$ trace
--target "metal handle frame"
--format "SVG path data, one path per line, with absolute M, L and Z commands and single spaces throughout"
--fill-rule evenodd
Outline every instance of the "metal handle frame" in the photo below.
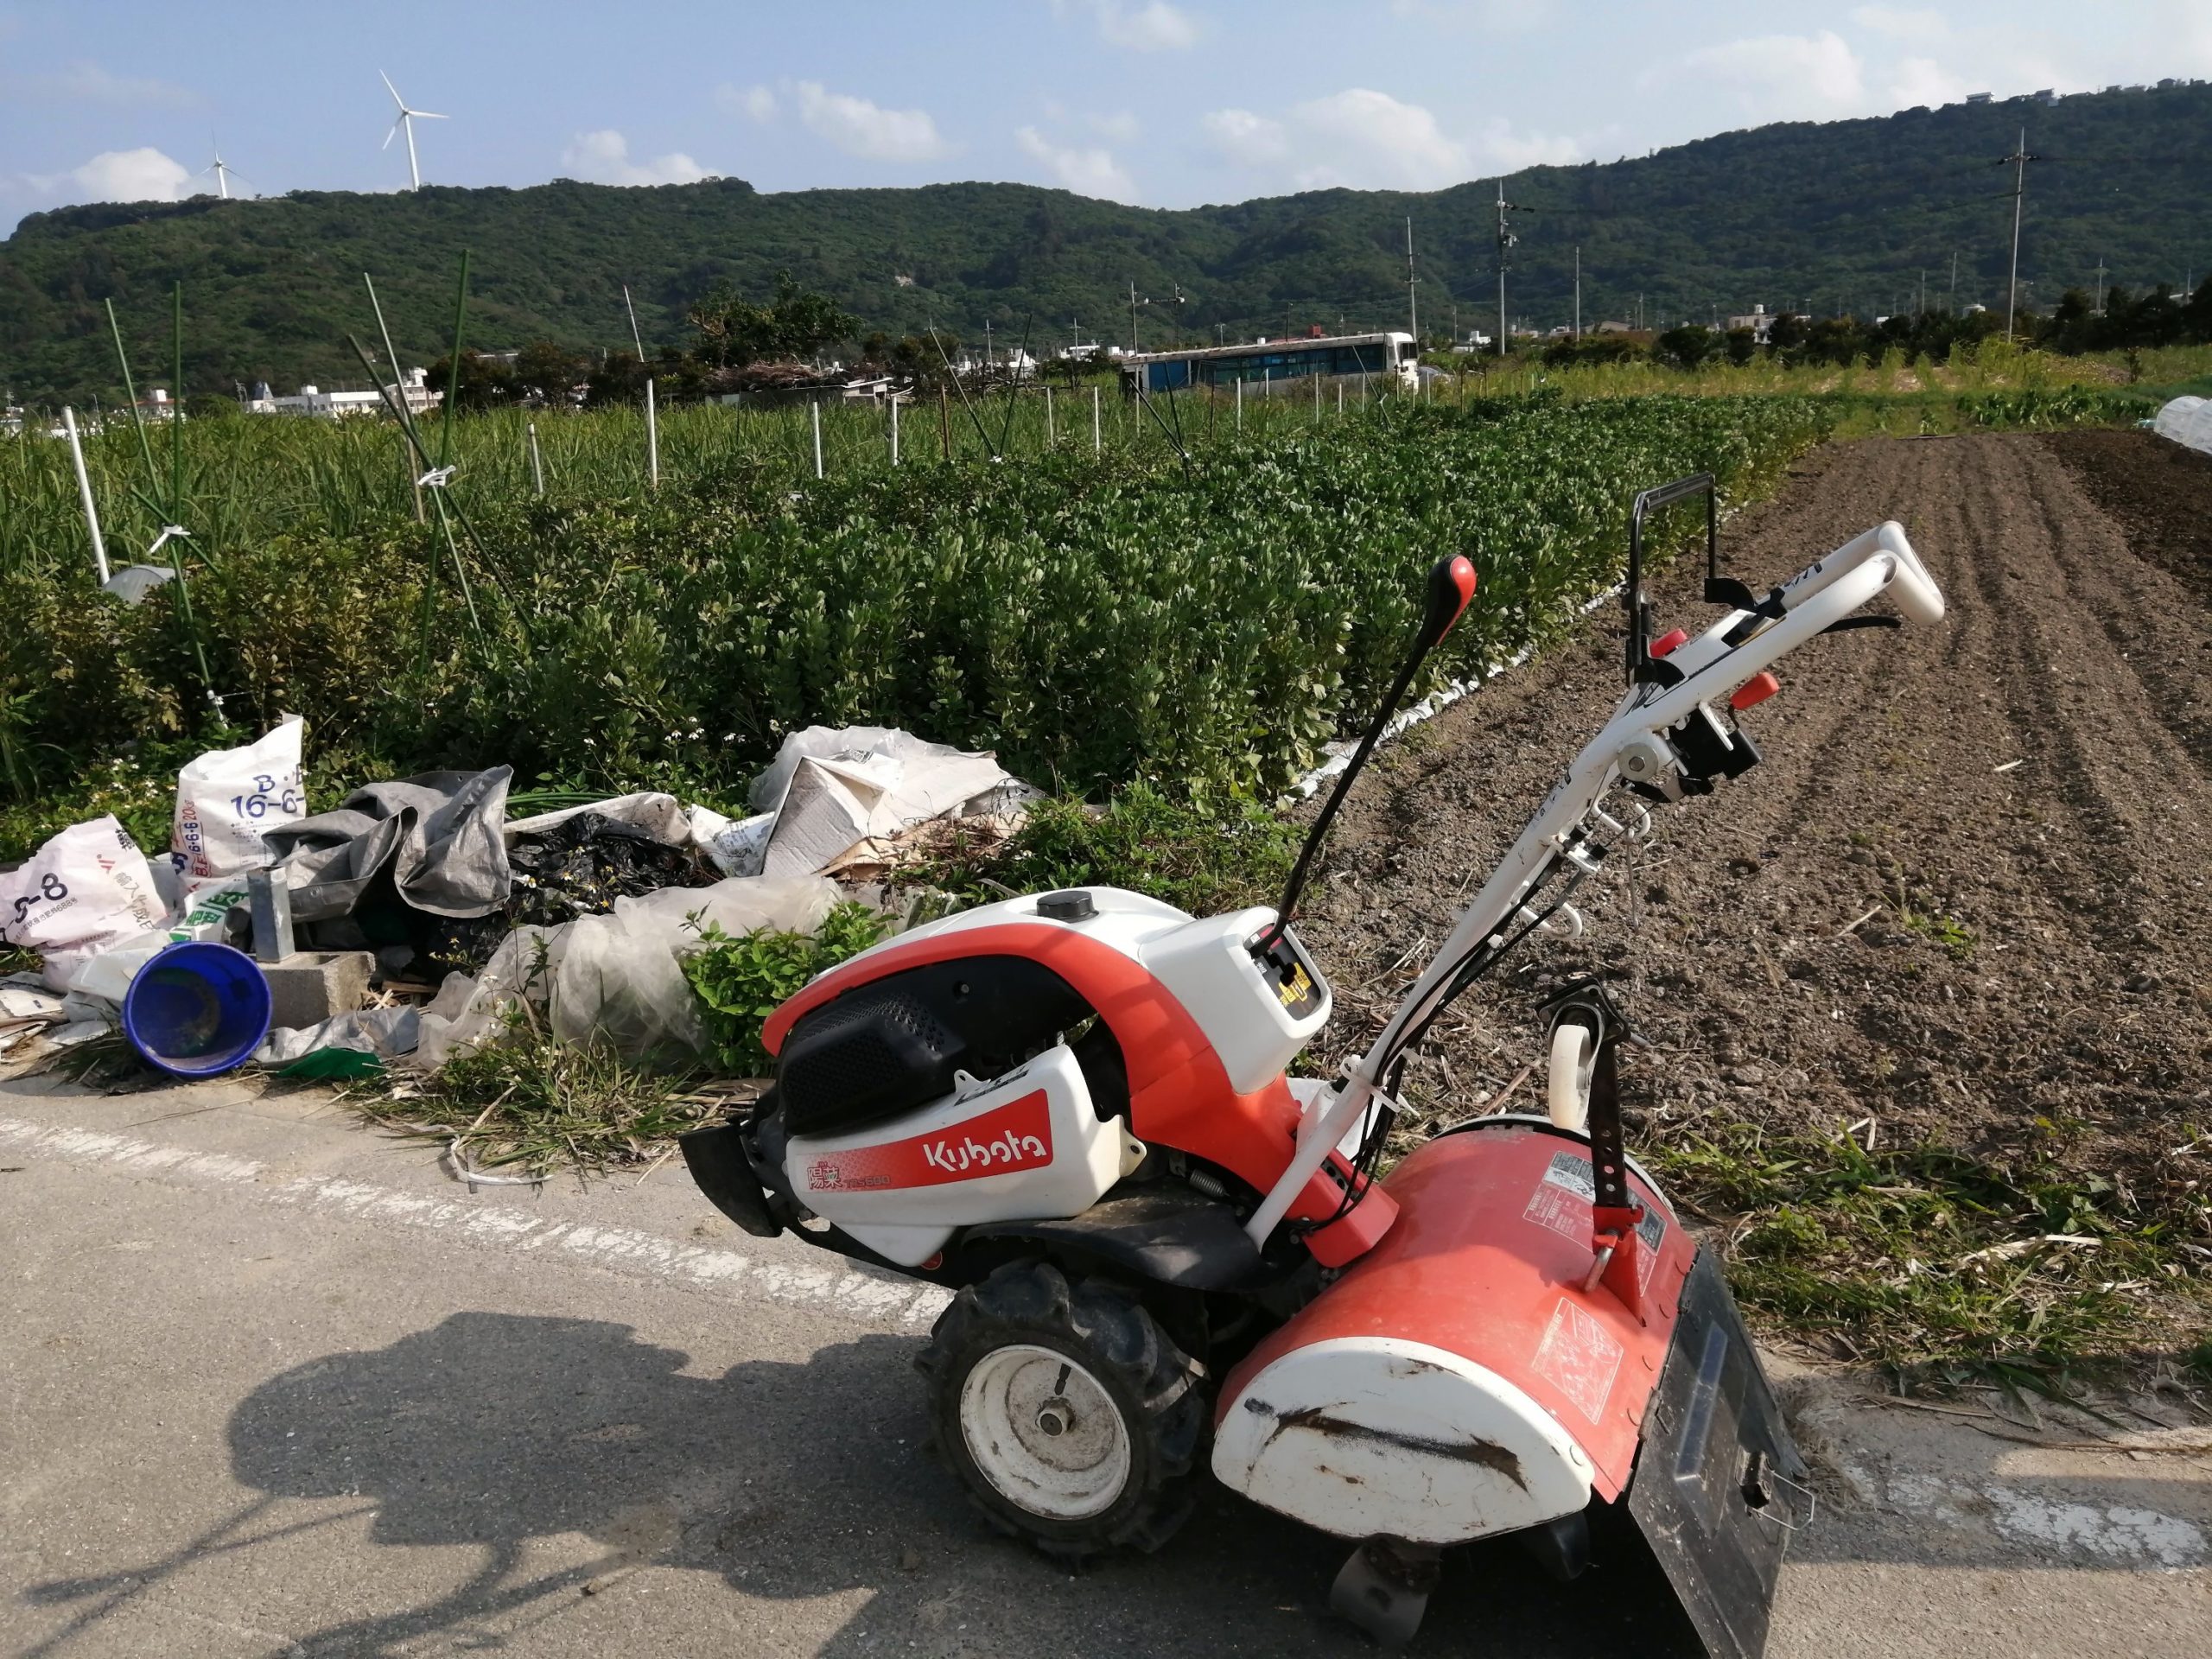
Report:
M 1713 475 L 1704 472 L 1640 492 L 1634 499 L 1630 517 L 1628 566 L 1624 601 L 1627 614 L 1626 674 L 1631 686 L 1662 677 L 1653 671 L 1649 646 L 1650 607 L 1642 591 L 1643 525 L 1648 513 L 1700 493 L 1705 498 L 1709 588 L 1717 580 L 1717 485 Z

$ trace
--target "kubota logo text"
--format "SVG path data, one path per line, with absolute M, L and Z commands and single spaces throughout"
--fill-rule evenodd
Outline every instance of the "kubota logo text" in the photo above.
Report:
M 1050 1160 L 1047 1142 L 1034 1135 L 1016 1136 L 1010 1131 L 985 1144 L 969 1137 L 956 1146 L 949 1141 L 922 1141 L 921 1150 L 925 1162 L 934 1169 L 963 1174 L 974 1168 L 981 1172 L 997 1165 L 1007 1167 L 1027 1166 Z
M 932 1185 L 1043 1167 L 1053 1161 L 1050 1115 L 1046 1092 L 1040 1090 L 935 1133 L 835 1152 L 808 1152 L 804 1168 L 807 1188 L 813 1192 L 852 1192 Z

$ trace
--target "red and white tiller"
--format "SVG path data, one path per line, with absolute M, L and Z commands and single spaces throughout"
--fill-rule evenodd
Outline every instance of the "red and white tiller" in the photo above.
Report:
M 1332 1083 L 1284 1075 L 1332 1014 L 1330 987 L 1287 922 L 1332 816 L 1426 657 L 1470 602 L 1477 575 L 1464 556 L 1439 563 L 1409 659 L 1313 827 L 1281 906 L 1203 918 L 1109 887 L 1052 892 L 972 909 L 887 941 L 815 979 L 766 1022 L 775 1086 L 741 1118 L 684 1137 L 689 1167 L 719 1209 L 753 1234 L 780 1234 L 955 1290 L 923 1356 L 936 1446 L 992 1521 L 1062 1557 L 1162 1543 L 1185 1516 L 1202 1461 L 1227 1488 L 1355 1544 L 1332 1603 L 1386 1640 L 1413 1636 L 1445 1547 L 1515 1534 L 1563 1578 L 1587 1564 L 1592 1518 L 1625 1507 L 1712 1653 L 1758 1655 L 1785 1543 L 1811 1512 L 1802 1466 L 1717 1265 L 1624 1149 L 1613 1080 L 1622 1018 L 1599 986 L 1554 1001 L 1548 1115 L 1483 1116 L 1445 1130 L 1378 1176 L 1404 1059 L 1452 999 L 1537 931 L 1581 925 L 1568 899 L 1662 805 L 1707 792 L 1760 758 L 1737 715 L 1777 690 L 1770 666 L 1818 633 L 1898 622 L 1861 611 L 1884 593 L 1912 621 L 1938 621 L 1944 601 L 1897 524 L 1872 529 L 1763 595 L 1716 571 L 1709 477 L 1643 493 L 1630 513 L 1625 695 L 1475 897 L 1373 1043 Z M 1653 640 L 1640 578 L 1645 513 L 1703 493 L 1713 626 Z

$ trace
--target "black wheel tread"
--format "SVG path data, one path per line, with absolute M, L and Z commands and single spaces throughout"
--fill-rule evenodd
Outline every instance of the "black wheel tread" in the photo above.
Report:
M 1149 1553 L 1163 1546 L 1187 1517 L 1194 1498 L 1187 1488 L 1207 1423 L 1204 1369 L 1183 1354 L 1144 1308 L 1116 1289 L 1088 1281 L 1071 1285 L 1061 1269 L 1047 1262 L 1006 1262 L 980 1283 L 961 1289 L 937 1322 L 915 1365 L 930 1382 L 932 1396 L 928 1449 L 958 1474 L 971 1502 L 997 1528 L 1063 1560 L 1082 1560 L 1122 1546 Z M 1026 1516 L 987 1490 L 958 1440 L 957 1395 L 969 1368 L 993 1346 L 1052 1334 L 1078 1345 L 1103 1383 L 1119 1383 L 1141 1406 L 1142 1419 L 1128 1425 L 1133 1433 L 1131 1490 L 1107 1513 L 1082 1522 L 1056 1522 Z

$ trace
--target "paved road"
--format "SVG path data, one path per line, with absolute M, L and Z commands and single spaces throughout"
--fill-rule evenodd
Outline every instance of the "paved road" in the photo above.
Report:
M 236 1084 L 107 1098 L 22 1082 L 0 1090 L 0 1652 L 26 1656 L 446 1655 L 495 1647 L 537 1656 L 1362 1654 L 1371 1649 L 1320 1611 L 1337 1546 L 1216 1493 L 1167 1554 L 1071 1575 L 989 1534 L 915 1447 L 922 1423 L 909 1359 L 934 1313 L 934 1293 L 830 1266 L 793 1243 L 748 1240 L 710 1213 L 674 1166 L 589 1187 L 462 1189 L 423 1153 L 350 1127 L 316 1094 L 261 1095 Z M 1826 1469 L 1823 1511 L 1788 1571 L 1770 1654 L 1794 1659 L 1863 1655 L 2145 1659 L 2212 1651 L 2212 1456 L 2056 1452 L 1997 1440 L 1937 1414 L 1881 1409 L 1808 1384 L 1801 1423 Z M 1503 1548 L 1454 1559 L 1416 1653 L 1658 1656 L 1688 1650 L 1644 1570 L 1617 1566 L 1556 1590 Z

